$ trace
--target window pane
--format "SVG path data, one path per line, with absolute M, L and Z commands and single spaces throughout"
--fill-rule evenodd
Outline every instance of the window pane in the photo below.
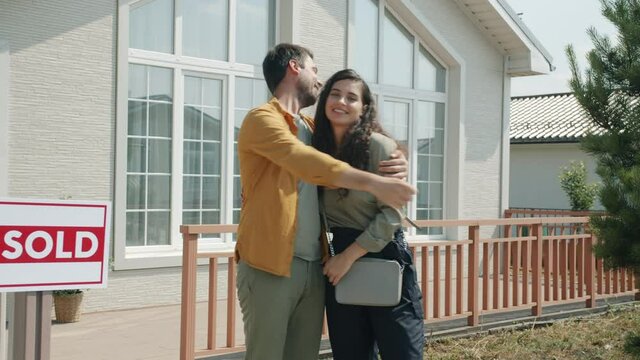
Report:
M 418 210 L 416 218 L 419 219 L 438 220 L 442 220 L 442 210 Z M 443 235 L 443 227 L 430 227 L 428 228 L 424 228 L 417 231 L 417 234 L 422 235 Z
M 415 120 L 416 118 L 417 138 L 418 141 L 417 146 L 417 151 L 419 155 L 430 155 L 430 149 L 435 140 L 435 136 L 436 136 L 434 127 L 435 125 L 435 103 L 423 101 L 419 101 L 417 107 Z M 418 165 L 418 174 L 427 174 L 429 170 L 428 162 L 420 162 Z M 423 180 L 428 180 L 428 175 L 420 179 Z
M 203 143 L 203 174 L 212 175 L 220 175 L 221 163 L 221 158 L 220 143 Z
M 149 166 L 148 173 L 164 173 L 168 174 L 171 173 L 171 140 L 157 139 L 149 139 Z
M 424 220 L 428 219 L 428 211 L 424 210 L 417 210 L 416 213 L 416 219 L 419 220 Z M 421 235 L 427 235 L 428 233 L 428 228 L 421 228 L 423 229 L 418 229 L 416 230 L 416 234 Z
M 146 217 L 144 212 L 126 212 L 126 246 L 141 246 L 145 245 L 144 237 L 145 223 Z
M 146 140 L 138 138 L 128 138 L 127 158 L 127 172 L 131 172 L 138 173 L 146 171 Z
M 147 127 L 147 102 L 135 101 L 128 101 L 128 125 L 127 129 L 128 135 L 146 135 Z
M 220 224 L 220 212 L 218 211 L 203 211 L 202 214 L 202 223 L 205 224 Z
M 201 140 L 201 127 L 200 123 L 202 114 L 200 109 L 196 107 L 192 106 L 185 106 L 184 111 L 184 138 L 187 139 Z
M 399 22 L 386 10 L 383 31 L 384 44 L 383 59 L 383 84 L 412 88 L 413 66 L 413 38 Z
M 129 16 L 129 46 L 132 48 L 168 53 L 173 53 L 173 0 L 151 0 L 132 4 Z
M 170 185 L 171 175 L 150 175 L 148 178 L 148 192 L 147 209 L 170 209 L 171 206 L 170 201 Z
M 172 102 L 173 86 L 173 72 L 171 69 L 148 66 L 149 75 L 148 73 L 149 83 L 149 99 L 154 100 L 168 102 Z
M 221 124 L 222 112 L 220 108 L 203 108 L 203 140 L 221 140 Z
M 201 174 L 201 143 L 197 142 L 184 142 L 183 166 L 183 170 L 184 174 Z
M 443 219 L 442 214 L 442 210 L 429 210 L 429 220 L 439 220 Z M 433 228 L 429 228 L 429 234 L 432 235 L 442 235 L 443 233 L 443 228 L 441 227 L 431 227 Z
M 353 39 L 354 48 L 353 53 L 355 58 L 354 65 L 354 69 L 367 81 L 377 83 L 378 35 L 378 5 L 376 0 L 355 0 L 354 24 L 355 30 L 349 34 Z
M 203 194 L 202 209 L 220 209 L 220 177 L 203 177 Z
M 444 129 L 445 115 L 445 104 L 443 103 L 438 103 L 436 104 L 435 115 L 435 127 L 438 129 Z
M 128 98 L 147 99 L 147 86 L 148 82 L 147 77 L 147 71 L 146 66 L 133 64 L 129 64 L 128 85 Z
M 228 57 L 228 0 L 183 0 L 182 22 L 183 26 L 183 53 L 188 56 L 226 61 Z
M 442 184 L 434 183 L 436 184 L 432 183 L 429 186 L 429 208 L 441 208 L 443 207 L 442 196 Z
M 234 143 L 234 165 L 234 174 L 236 174 L 236 175 L 240 173 L 239 170 L 239 165 L 238 152 L 238 148 L 237 143 Z
M 148 220 L 147 229 L 147 245 L 166 245 L 170 244 L 170 212 L 168 211 L 166 212 L 149 212 L 147 215 Z
M 430 147 L 430 153 L 433 154 L 443 155 L 444 151 L 444 131 L 442 130 L 435 130 L 435 135 L 434 140 Z
M 198 211 L 184 211 L 183 214 L 182 220 L 182 224 L 200 224 L 200 212 Z
M 253 84 L 254 80 L 253 79 L 237 77 L 236 79 L 235 94 L 236 98 L 235 100 L 236 104 L 236 108 L 241 109 L 247 110 L 252 108 L 252 104 Z
M 167 137 L 171 137 L 172 115 L 172 104 L 158 103 L 150 104 L 149 111 L 149 135 L 152 136 Z
M 198 104 L 209 107 L 215 107 L 220 108 L 222 103 L 222 81 L 214 79 L 202 79 L 202 90 L 203 96 L 202 103 L 198 103 Z
M 185 99 L 184 100 L 185 104 L 192 105 L 198 105 L 202 103 L 202 79 L 195 77 L 187 76 L 184 78 L 185 96 L 184 94 Z
M 261 64 L 265 55 L 274 42 L 274 36 L 275 0 L 238 0 L 236 12 L 236 50 L 237 48 L 236 59 L 237 62 L 257 65 Z
M 429 52 L 420 45 L 420 52 L 418 56 L 418 63 L 417 86 L 418 89 L 443 92 L 445 91 L 445 70 Z
M 183 209 L 200 209 L 200 177 L 190 177 L 185 176 L 183 180 Z
M 127 209 L 145 209 L 145 201 L 146 193 L 145 189 L 146 185 L 144 175 L 127 175 Z
M 428 184 L 426 183 L 419 182 L 417 185 L 418 194 L 417 195 L 417 207 L 420 208 L 425 208 L 429 207 L 428 204 Z
M 422 155 L 418 153 L 417 164 L 418 169 L 417 174 L 417 180 L 420 181 L 427 181 L 429 176 L 428 177 L 429 169 L 429 157 L 426 155 Z
M 384 101 L 384 115 L 382 121 L 385 130 L 390 133 L 390 135 L 400 143 L 407 145 L 408 137 L 409 111 L 409 104 L 407 103 L 391 101 Z
M 438 156 L 433 156 L 430 158 L 429 171 L 429 180 L 432 181 L 438 181 L 442 182 L 443 180 L 443 158 Z

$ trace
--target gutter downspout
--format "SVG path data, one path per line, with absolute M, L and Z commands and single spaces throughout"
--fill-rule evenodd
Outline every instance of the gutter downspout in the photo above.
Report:
M 10 54 L 8 41 L 0 40 L 0 197 L 7 197 L 9 194 L 9 170 L 9 109 L 10 65 Z M 9 357 L 13 340 L 9 341 L 9 328 L 12 324 L 11 315 L 13 311 L 10 307 L 9 298 L 6 293 L 0 292 L 0 360 L 7 360 Z
M 500 174 L 499 211 L 498 218 L 502 218 L 504 215 L 504 211 L 509 208 L 509 203 L 510 159 L 510 101 L 510 85 L 511 78 L 507 73 L 509 66 L 509 56 L 505 55 L 503 62 L 503 73 L 502 96 L 503 100 L 501 121 L 501 136 L 500 159 Z

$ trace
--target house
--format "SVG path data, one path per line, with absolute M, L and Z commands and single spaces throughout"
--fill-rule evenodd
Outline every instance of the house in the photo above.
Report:
M 511 208 L 571 209 L 569 200 L 560 186 L 559 176 L 563 168 L 569 166 L 572 161 L 584 161 L 587 171 L 587 181 L 590 183 L 599 181 L 599 177 L 595 174 L 595 161 L 580 148 L 579 140 L 590 130 L 595 130 L 588 116 L 571 92 L 555 94 L 515 97 L 511 98 L 510 161 L 510 185 L 509 204 Z M 594 209 L 602 209 L 601 205 L 596 201 Z
M 509 99 L 511 77 L 545 74 L 552 70 L 552 59 L 504 0 L 232 0 L 226 1 L 182 0 L 86 0 L 2 1 L 0 6 L 0 196 L 18 198 L 109 200 L 113 202 L 112 263 L 108 288 L 86 293 L 85 312 L 179 303 L 181 238 L 178 225 L 185 223 L 237 223 L 240 204 L 235 135 L 247 110 L 269 99 L 259 64 L 268 48 L 279 42 L 301 43 L 312 49 L 323 79 L 342 68 L 353 67 L 367 79 L 375 93 L 384 125 L 397 139 L 408 144 L 411 181 L 420 191 L 407 214 L 415 219 L 497 218 L 509 204 Z M 211 234 L 201 240 L 201 249 L 232 249 L 233 236 Z M 456 238 L 450 229 L 433 229 L 429 234 L 410 232 L 410 238 Z M 3 295 L 0 308 L 8 302 Z

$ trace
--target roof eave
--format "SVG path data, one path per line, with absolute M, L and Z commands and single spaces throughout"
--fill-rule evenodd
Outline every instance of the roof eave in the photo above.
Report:
M 511 77 L 547 74 L 555 70 L 552 56 L 526 26 L 511 7 L 503 0 L 455 0 L 463 10 L 495 45 L 498 50 L 508 58 L 507 72 Z

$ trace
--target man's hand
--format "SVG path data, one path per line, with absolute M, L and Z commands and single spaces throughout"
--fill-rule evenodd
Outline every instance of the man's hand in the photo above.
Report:
M 399 209 L 406 205 L 411 200 L 413 195 L 417 192 L 415 188 L 402 180 L 394 178 L 388 177 L 377 176 L 374 181 L 370 184 L 370 188 L 366 190 L 374 195 L 378 200 L 394 208 Z
M 408 162 L 404 154 L 400 150 L 396 150 L 390 155 L 390 159 L 386 160 L 380 161 L 379 165 L 379 169 L 380 174 L 384 176 L 389 177 L 405 180 L 408 175 Z

